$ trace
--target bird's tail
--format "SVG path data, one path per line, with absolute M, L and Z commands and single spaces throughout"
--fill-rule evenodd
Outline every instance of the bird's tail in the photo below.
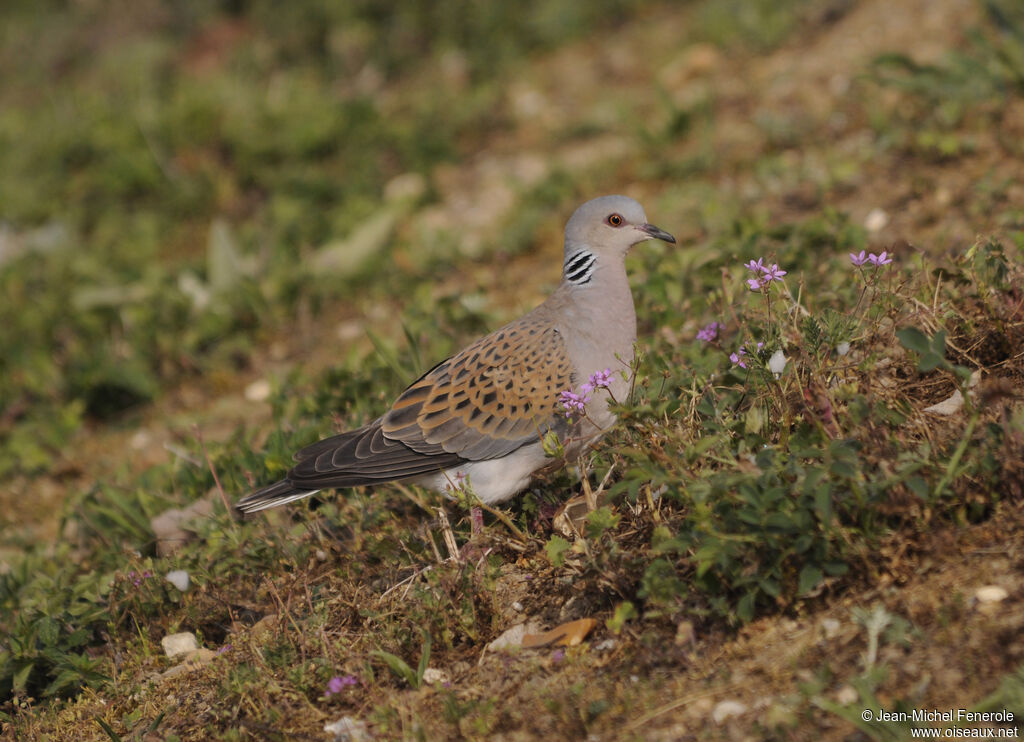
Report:
M 288 480 L 283 480 L 257 490 L 244 497 L 235 504 L 235 509 L 242 513 L 251 513 L 286 504 L 312 495 L 319 491 L 318 489 L 305 489 L 297 487 Z

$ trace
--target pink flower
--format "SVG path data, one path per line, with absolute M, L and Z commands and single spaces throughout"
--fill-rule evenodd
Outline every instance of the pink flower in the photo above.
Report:
M 769 267 L 762 267 L 762 271 L 764 274 L 762 281 L 769 284 L 772 281 L 782 281 L 783 277 L 787 274 L 787 271 L 781 270 L 777 264 L 773 264 Z
M 340 693 L 346 687 L 357 685 L 359 681 L 355 676 L 349 674 L 344 676 L 333 676 L 328 683 L 327 688 L 325 692 L 325 696 L 329 696 Z
M 585 406 L 589 399 L 589 390 L 581 387 L 581 393 L 578 394 L 569 390 L 564 390 L 559 393 L 559 401 L 563 407 L 565 416 L 571 419 L 575 413 L 583 413 L 585 410 Z
M 706 342 L 710 342 L 716 339 L 722 325 L 717 322 L 711 322 L 700 330 L 696 335 L 696 339 Z
M 756 259 L 756 261 L 752 260 L 745 264 L 744 264 L 747 269 L 756 274 L 762 271 L 764 266 L 763 265 L 764 257 Z
M 892 263 L 892 258 L 888 256 L 888 252 L 884 251 L 880 255 L 876 255 L 873 253 L 869 254 L 868 259 L 873 265 L 879 266 Z
M 743 358 L 746 354 L 745 348 L 740 347 L 737 352 L 730 354 L 729 358 L 731 362 L 737 365 L 742 368 L 746 369 L 747 368 L 746 364 L 743 360 Z
M 611 383 L 611 368 L 607 368 L 602 371 L 594 372 L 589 378 L 589 384 L 592 389 L 599 388 L 609 388 Z
M 751 291 L 757 291 L 761 290 L 764 284 L 762 283 L 761 279 L 751 278 L 746 280 L 747 285 Z
M 864 250 L 861 250 L 858 254 L 850 253 L 849 256 L 851 261 L 854 266 L 862 266 L 868 259 Z

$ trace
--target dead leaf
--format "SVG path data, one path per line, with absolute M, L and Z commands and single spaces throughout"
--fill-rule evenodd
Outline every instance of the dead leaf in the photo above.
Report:
M 523 637 L 522 644 L 523 648 L 539 648 L 553 645 L 558 646 L 578 646 L 596 626 L 597 620 L 590 618 L 584 618 L 563 624 L 549 631 L 538 634 L 530 634 Z

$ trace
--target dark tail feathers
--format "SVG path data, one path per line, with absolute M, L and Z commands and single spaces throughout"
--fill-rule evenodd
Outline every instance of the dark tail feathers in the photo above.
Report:
M 257 490 L 244 497 L 235 504 L 235 509 L 242 513 L 251 513 L 278 506 L 310 496 L 320 490 L 296 488 L 289 480 L 283 480 Z

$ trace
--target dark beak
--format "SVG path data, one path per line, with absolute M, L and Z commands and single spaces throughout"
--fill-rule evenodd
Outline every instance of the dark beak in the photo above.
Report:
M 644 224 L 638 227 L 639 230 L 647 234 L 652 238 L 661 240 L 670 243 L 676 243 L 676 240 L 673 235 L 651 224 Z

